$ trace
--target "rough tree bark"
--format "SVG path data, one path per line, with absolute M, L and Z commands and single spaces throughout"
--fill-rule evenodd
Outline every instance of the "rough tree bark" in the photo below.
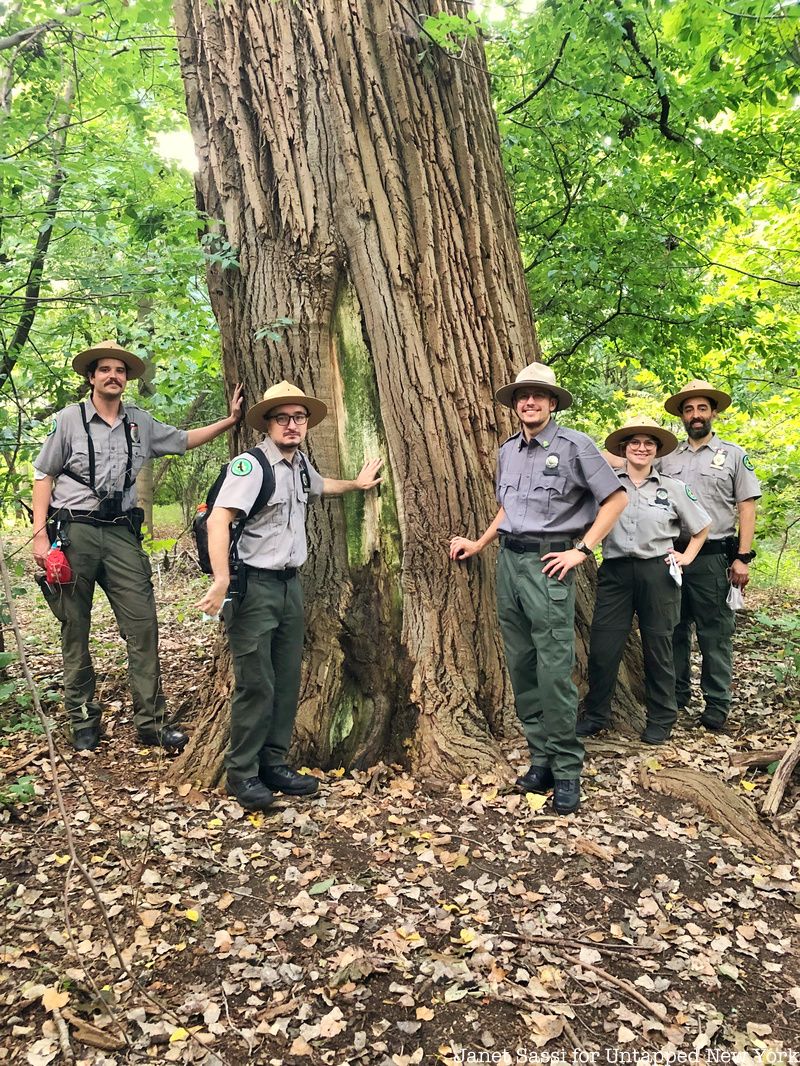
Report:
M 492 393 L 539 353 L 480 42 L 470 42 L 459 60 L 434 47 L 404 5 L 392 0 L 215 0 L 176 0 L 176 18 L 188 111 L 200 163 L 197 200 L 212 233 L 235 249 L 239 269 L 208 268 L 210 296 L 220 327 L 227 383 L 244 380 L 249 404 L 281 377 L 299 383 L 327 402 L 332 415 L 308 438 L 312 459 L 325 475 L 352 476 L 366 456 L 380 453 L 387 462 L 381 497 L 326 502 L 309 515 L 310 558 L 304 572 L 308 626 L 305 672 L 296 732 L 296 757 L 320 765 L 365 765 L 381 757 L 408 755 L 417 773 L 433 781 L 496 768 L 504 762 L 495 739 L 508 727 L 513 703 L 495 617 L 493 551 L 463 567 L 449 563 L 446 548 L 451 534 L 481 532 L 494 515 L 493 480 L 497 447 L 513 427 Z M 209 751 L 208 732 L 219 737 L 227 684 L 215 684 L 198 742 L 188 749 L 178 769 L 212 783 L 219 775 L 219 751 Z M 464 11 L 450 0 L 433 4 L 432 11 Z M 281 340 L 256 338 L 266 327 Z M 238 436 L 237 449 L 253 440 Z

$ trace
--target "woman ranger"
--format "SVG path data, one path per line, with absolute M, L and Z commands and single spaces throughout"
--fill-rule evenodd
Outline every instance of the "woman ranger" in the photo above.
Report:
M 623 651 L 636 613 L 638 617 L 644 655 L 646 726 L 641 738 L 645 743 L 660 744 L 668 740 L 677 717 L 672 635 L 680 614 L 680 568 L 692 562 L 707 536 L 711 521 L 689 486 L 656 470 L 652 461 L 673 451 L 679 443 L 674 435 L 646 417 L 632 419 L 606 437 L 606 450 L 626 460 L 617 473 L 628 494 L 628 506 L 609 535 L 602 542 L 603 562 L 599 571 L 597 597 L 591 631 L 589 663 L 589 689 L 585 704 L 585 716 L 576 729 L 579 736 L 592 736 L 606 728 L 610 720 L 611 700 Z M 683 530 L 691 537 L 682 552 L 673 546 Z

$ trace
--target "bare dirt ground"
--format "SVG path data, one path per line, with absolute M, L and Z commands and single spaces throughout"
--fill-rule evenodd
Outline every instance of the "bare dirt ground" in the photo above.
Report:
M 749 611 L 740 620 L 731 734 L 715 736 L 697 728 L 690 711 L 669 745 L 655 750 L 612 734 L 589 746 L 582 810 L 566 819 L 492 777 L 468 778 L 441 794 L 428 794 L 399 767 L 382 765 L 353 775 L 310 768 L 322 782 L 318 796 L 301 802 L 281 799 L 269 815 L 247 815 L 225 795 L 167 779 L 168 759 L 136 744 L 125 681 L 124 649 L 101 593 L 93 631 L 108 733 L 95 754 L 70 751 L 57 701 L 60 670 L 56 622 L 31 594 L 18 598 L 36 681 L 49 696 L 60 755 L 55 769 L 64 794 L 74 851 L 95 883 L 93 893 L 75 863 L 55 800 L 44 736 L 26 729 L 6 731 L 0 753 L 5 790 L 29 774 L 36 797 L 0 808 L 0 1063 L 243 1063 L 674 1062 L 800 1063 L 800 894 L 797 819 L 800 785 L 795 777 L 770 828 L 781 844 L 774 857 L 756 853 L 687 803 L 642 788 L 642 771 L 685 766 L 703 770 L 758 808 L 770 783 L 768 771 L 731 769 L 734 752 L 789 745 L 797 730 L 797 692 L 774 676 L 783 643 Z M 171 707 L 191 727 L 216 632 L 192 608 L 203 582 L 181 565 L 157 576 L 164 679 Z M 777 613 L 780 597 L 748 596 L 754 607 Z M 520 745 L 509 756 L 520 769 L 527 764 Z

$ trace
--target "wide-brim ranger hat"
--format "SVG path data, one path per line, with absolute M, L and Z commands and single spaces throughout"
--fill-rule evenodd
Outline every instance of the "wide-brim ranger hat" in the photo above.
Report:
M 550 392 L 557 398 L 557 410 L 563 410 L 572 405 L 573 398 L 571 393 L 557 385 L 554 371 L 548 365 L 538 362 L 534 362 L 525 367 L 517 376 L 514 382 L 503 386 L 495 392 L 495 400 L 513 409 L 515 391 L 523 387 L 532 387 L 537 386 Z
M 105 356 L 114 358 L 124 362 L 128 369 L 128 380 L 141 378 L 145 372 L 145 364 L 142 359 L 110 340 L 105 340 L 77 354 L 74 358 L 72 364 L 73 369 L 82 376 L 86 374 L 89 365 Z
M 620 427 L 608 435 L 605 441 L 605 447 L 608 452 L 617 455 L 624 456 L 625 444 L 628 438 L 638 434 L 646 435 L 654 438 L 660 443 L 656 452 L 656 457 L 660 457 L 674 451 L 678 445 L 678 438 L 669 431 L 661 427 L 653 420 L 646 416 L 640 416 L 629 419 Z
M 694 378 L 677 393 L 668 398 L 663 405 L 666 411 L 675 416 L 680 416 L 682 403 L 689 398 L 700 397 L 707 397 L 713 399 L 716 403 L 716 411 L 723 411 L 731 405 L 732 397 L 728 394 L 712 386 L 709 382 Z
M 327 405 L 319 399 L 306 395 L 301 389 L 284 380 L 266 390 L 263 399 L 247 410 L 245 420 L 248 425 L 263 432 L 266 427 L 267 416 L 275 408 L 286 404 L 295 403 L 306 407 L 308 411 L 308 427 L 312 428 L 321 422 L 327 415 Z

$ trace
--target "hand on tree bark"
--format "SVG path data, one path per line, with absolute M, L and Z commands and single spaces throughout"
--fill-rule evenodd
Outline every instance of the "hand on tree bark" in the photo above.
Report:
M 449 551 L 450 560 L 463 561 L 476 554 L 480 551 L 477 541 L 473 541 L 462 537 L 453 537 L 450 542 Z
M 383 464 L 383 460 L 379 458 L 367 460 L 360 471 L 355 480 L 355 487 L 365 491 L 378 485 L 382 482 L 382 478 L 377 477 L 378 472 Z
M 237 383 L 230 404 L 229 417 L 235 426 L 241 420 L 243 412 L 243 387 L 241 383 Z

